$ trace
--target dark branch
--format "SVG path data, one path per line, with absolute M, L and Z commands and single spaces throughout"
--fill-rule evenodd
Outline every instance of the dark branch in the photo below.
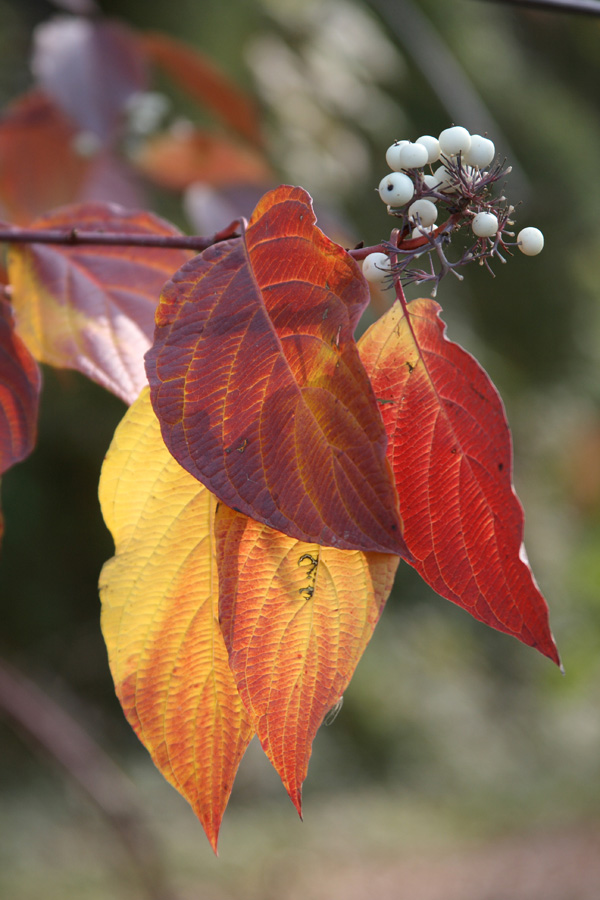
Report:
M 599 0 L 486 0 L 486 2 L 494 2 L 507 5 L 543 11 L 550 11 L 562 13 L 568 13 L 600 16 L 600 4 Z
M 214 244 L 227 239 L 241 236 L 237 229 L 241 223 L 237 221 L 209 237 L 180 235 L 166 235 L 112 232 L 106 231 L 86 231 L 75 228 L 65 229 L 36 229 L 12 227 L 0 229 L 0 242 L 15 243 L 40 243 L 71 246 L 92 245 L 117 246 L 131 246 L 168 249 L 187 249 L 197 252 L 201 252 Z

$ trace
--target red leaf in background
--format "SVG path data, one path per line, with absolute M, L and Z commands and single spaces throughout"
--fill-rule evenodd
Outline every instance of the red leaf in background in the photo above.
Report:
M 0 206 L 2 216 L 15 224 L 24 225 L 46 210 L 72 202 L 77 199 L 90 169 L 91 162 L 75 152 L 76 129 L 50 99 L 40 92 L 31 92 L 22 97 L 5 111 L 0 120 Z
M 148 79 L 144 55 L 135 34 L 121 23 L 60 15 L 36 27 L 32 61 L 32 69 L 42 87 L 80 129 L 95 134 L 103 144 L 109 142 L 119 129 L 129 99 L 134 94 L 147 89 Z
M 265 194 L 255 211 L 245 236 L 216 244 L 184 266 L 165 287 L 158 310 L 155 343 L 145 358 L 154 407 L 161 424 L 165 442 L 176 459 L 227 505 L 297 539 L 351 549 L 404 553 L 394 486 L 385 456 L 386 436 L 371 386 L 362 366 L 353 337 L 355 324 L 368 300 L 368 289 L 355 262 L 317 228 L 309 195 L 301 189 L 284 186 Z
M 412 565 L 437 593 L 464 608 L 482 622 L 514 636 L 560 664 L 558 653 L 549 627 L 547 605 L 534 580 L 523 549 L 523 513 L 512 484 L 512 443 L 501 399 L 486 373 L 470 354 L 444 336 L 445 326 L 438 315 L 440 307 L 430 299 L 419 299 L 408 304 L 409 322 L 398 303 L 366 332 L 358 346 L 379 402 L 389 438 L 388 453 L 396 480 L 406 543 L 413 556 Z
M 229 654 L 229 663 L 244 703 L 251 716 L 263 748 L 276 769 L 297 810 L 301 813 L 301 785 L 305 779 L 314 737 L 328 711 L 340 700 L 368 643 L 393 584 L 399 559 L 396 555 L 343 550 L 300 542 L 219 504 L 214 521 L 219 571 L 219 611 L 222 631 Z
M 31 452 L 36 440 L 38 405 L 41 382 L 39 369 L 35 361 L 19 337 L 14 331 L 12 314 L 10 306 L 5 300 L 0 299 L 0 475 Z
M 150 60 L 157 65 L 195 100 L 200 104 L 209 108 L 219 119 L 245 138 L 258 145 L 262 144 L 257 108 L 252 98 L 229 80 L 217 66 L 207 58 L 189 46 L 173 38 L 158 32 L 149 32 L 141 38 L 142 45 Z
M 58 367 L 74 368 L 113 392 L 127 403 L 133 402 L 146 382 L 143 357 L 152 340 L 155 309 L 162 286 L 171 273 L 190 257 L 186 250 L 119 246 L 77 246 L 33 244 L 15 245 L 9 248 L 9 273 L 18 332 L 36 359 Z M 43 229 L 69 228 L 155 235 L 175 235 L 180 233 L 174 226 L 151 213 L 127 211 L 115 205 L 89 204 L 56 210 L 36 220 L 32 227 Z
M 255 150 L 218 135 L 192 129 L 153 137 L 143 145 L 135 158 L 140 171 L 159 185 L 175 190 L 183 190 L 197 181 L 217 186 L 233 186 L 238 183 L 245 184 L 264 184 L 272 179 L 272 173 L 262 154 Z

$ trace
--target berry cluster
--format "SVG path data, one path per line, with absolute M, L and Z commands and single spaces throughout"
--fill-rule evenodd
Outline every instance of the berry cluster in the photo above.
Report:
M 511 216 L 514 210 L 503 195 L 495 196 L 493 188 L 499 180 L 510 173 L 510 168 L 495 160 L 495 144 L 485 136 L 472 134 L 459 125 L 443 130 L 437 138 L 426 134 L 414 141 L 398 140 L 387 149 L 386 160 L 392 172 L 381 180 L 378 191 L 390 214 L 401 220 L 390 241 L 383 244 L 385 252 L 372 252 L 364 258 L 363 273 L 370 282 L 386 282 L 393 274 L 405 282 L 433 282 L 433 296 L 441 278 L 450 271 L 461 280 L 458 267 L 476 260 L 491 272 L 490 260 L 494 258 L 507 262 L 501 251 L 511 254 L 510 247 L 516 245 L 525 255 L 535 256 L 544 248 L 543 233 L 533 226 L 522 229 L 513 242 L 514 233 L 506 229 L 514 224 Z M 467 228 L 472 240 L 459 259 L 450 262 L 445 253 L 452 236 L 462 228 Z M 414 267 L 415 260 L 426 254 L 429 259 L 429 270 Z

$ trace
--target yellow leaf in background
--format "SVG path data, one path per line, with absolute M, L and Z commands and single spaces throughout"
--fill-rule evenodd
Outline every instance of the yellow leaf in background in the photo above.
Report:
M 216 499 L 172 458 L 163 442 L 158 423 L 150 403 L 148 390 L 144 390 L 118 427 L 101 474 L 100 497 L 104 518 L 115 539 L 116 555 L 106 563 L 101 574 L 102 626 L 116 691 L 127 718 L 164 776 L 191 804 L 216 851 L 219 828 L 237 769 L 254 730 L 235 687 L 218 621 L 218 585 L 213 533 Z

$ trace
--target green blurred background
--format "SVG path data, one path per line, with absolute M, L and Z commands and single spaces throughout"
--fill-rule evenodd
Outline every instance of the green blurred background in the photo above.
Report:
M 545 232 L 546 249 L 538 259 L 514 258 L 492 278 L 481 269 L 466 270 L 463 284 L 446 278 L 438 292 L 449 334 L 480 359 L 503 394 L 515 441 L 515 484 L 526 511 L 526 542 L 532 567 L 548 602 L 566 676 L 530 649 L 485 627 L 435 595 L 404 565 L 386 610 L 334 723 L 319 732 L 304 793 L 305 822 L 300 824 L 274 773 L 253 744 L 243 762 L 222 830 L 218 862 L 186 803 L 158 775 L 124 719 L 114 695 L 99 626 L 98 573 L 113 549 L 96 503 L 99 467 L 125 406 L 75 373 L 45 370 L 39 442 L 33 455 L 3 478 L 2 494 L 6 525 L 0 568 L 0 655 L 34 681 L 85 728 L 126 775 L 137 808 L 126 828 L 144 834 L 151 851 L 124 847 L 122 835 L 43 749 L 0 718 L 0 895 L 12 900 L 80 898 L 348 898 L 373 896 L 417 900 L 574 900 L 600 897 L 600 18 L 532 11 L 478 1 L 230 0 L 226 2 L 102 0 L 102 11 L 141 29 L 158 29 L 185 40 L 219 63 L 233 79 L 253 92 L 262 107 L 269 157 L 281 180 L 301 184 L 314 196 L 318 215 L 351 241 L 377 242 L 389 233 L 389 222 L 374 188 L 386 172 L 384 151 L 394 139 L 436 133 L 454 122 L 490 136 L 515 169 L 506 187 L 521 226 L 534 223 Z M 3 106 L 31 84 L 28 60 L 34 27 L 58 11 L 50 2 L 0 2 L 0 101 Z M 153 190 L 151 207 L 189 230 L 180 196 Z M 169 115 L 204 119 L 175 91 Z M 144 884 L 145 859 L 159 872 Z

